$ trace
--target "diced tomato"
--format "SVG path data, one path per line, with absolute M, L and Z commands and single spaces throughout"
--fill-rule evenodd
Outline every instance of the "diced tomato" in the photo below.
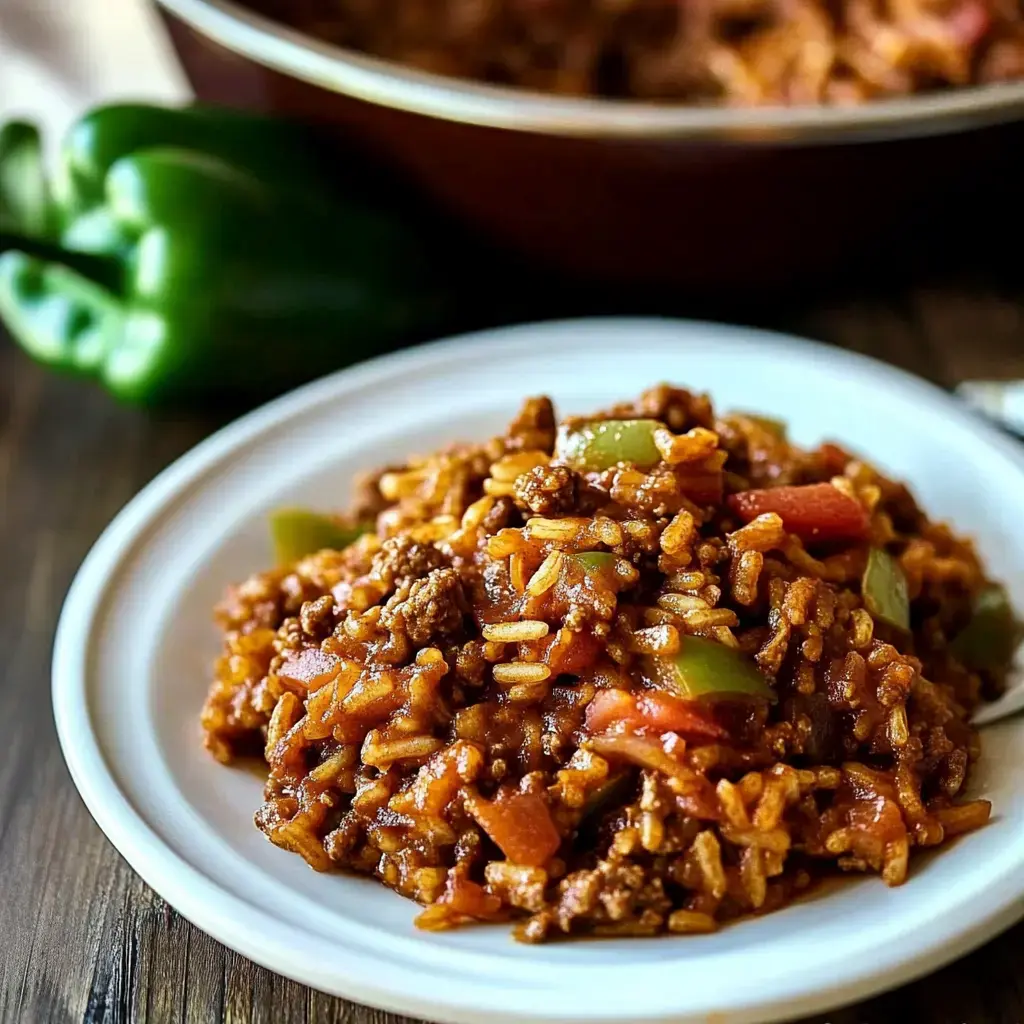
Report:
M 494 916 L 501 910 L 501 899 L 488 893 L 481 885 L 451 871 L 447 880 L 445 891 L 439 902 L 449 905 L 454 911 L 473 918 L 484 919 Z
M 483 756 L 479 747 L 460 738 L 434 755 L 419 770 L 410 792 L 416 809 L 435 816 L 440 816 L 464 782 L 475 778 L 483 765 Z
M 278 676 L 287 680 L 305 685 L 308 690 L 315 690 L 333 680 L 340 670 L 341 662 L 339 658 L 315 648 L 307 648 L 297 653 L 287 655 L 277 671 Z
M 851 459 L 850 455 L 838 445 L 830 442 L 825 442 L 816 450 L 824 470 L 834 476 L 842 474 Z
M 635 695 L 624 690 L 606 689 L 598 692 L 587 706 L 586 717 L 587 729 L 592 733 L 606 732 L 622 722 L 631 731 L 648 730 L 655 733 L 676 732 L 719 739 L 727 738 L 728 734 L 699 706 L 656 691 L 648 691 Z
M 564 648 L 558 642 L 558 632 L 546 639 L 541 659 L 550 666 L 553 677 L 563 674 L 578 675 L 594 664 L 605 646 L 590 633 L 574 633 L 572 643 Z
M 631 725 L 637 724 L 638 716 L 636 702 L 632 694 L 622 689 L 604 689 L 598 691 L 587 706 L 585 715 L 586 727 L 590 733 L 606 732 L 621 722 Z
M 685 465 L 675 467 L 675 475 L 679 489 L 688 498 L 699 505 L 716 504 L 721 501 L 724 480 L 721 468 L 689 468 Z
M 877 796 L 854 802 L 849 809 L 847 817 L 848 823 L 856 829 L 870 832 L 883 841 L 901 838 L 905 831 L 905 827 L 898 803 L 883 796 Z
M 676 732 L 703 735 L 716 738 L 727 738 L 727 733 L 705 713 L 692 703 L 684 702 L 666 694 L 650 691 L 637 697 L 637 710 L 645 724 L 657 732 Z
M 493 802 L 478 797 L 466 804 L 473 817 L 512 863 L 533 867 L 542 867 L 559 848 L 561 839 L 551 818 L 547 805 L 541 796 L 513 791 L 501 791 Z
M 968 0 L 946 18 L 946 24 L 961 47 L 974 47 L 985 35 L 991 25 L 991 16 L 985 4 L 976 0 Z
M 729 507 L 745 522 L 749 522 L 761 514 L 776 513 L 782 518 L 786 530 L 806 541 L 863 540 L 867 535 L 869 526 L 868 514 L 861 504 L 828 483 L 822 483 L 745 491 L 728 496 Z

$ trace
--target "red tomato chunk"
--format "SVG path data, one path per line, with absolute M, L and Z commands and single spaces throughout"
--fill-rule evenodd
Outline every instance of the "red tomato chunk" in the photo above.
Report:
M 596 733 L 609 731 L 621 723 L 631 731 L 647 730 L 655 733 L 676 732 L 720 739 L 727 738 L 727 733 L 700 708 L 666 694 L 650 691 L 636 695 L 617 688 L 599 691 L 587 707 L 586 724 L 589 732 Z
M 500 791 L 495 800 L 474 799 L 469 805 L 470 812 L 479 824 L 510 861 L 516 864 L 534 867 L 542 867 L 559 848 L 561 839 L 552 821 L 547 805 L 541 796 L 513 791 Z
M 747 523 L 764 513 L 775 513 L 781 517 L 786 530 L 806 541 L 862 540 L 868 535 L 869 519 L 867 512 L 861 504 L 828 483 L 814 484 L 745 491 L 728 496 L 729 508 Z

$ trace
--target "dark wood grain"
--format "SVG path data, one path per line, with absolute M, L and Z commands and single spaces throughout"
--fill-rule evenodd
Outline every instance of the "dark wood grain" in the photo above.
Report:
M 400 1024 L 399 1018 L 319 994 L 264 970 L 224 948 L 182 919 L 135 876 L 95 826 L 72 786 L 58 748 L 49 701 L 50 652 L 56 619 L 71 578 L 88 549 L 115 512 L 159 470 L 220 424 L 200 414 L 156 416 L 117 406 L 96 388 L 41 372 L 0 336 L 0 705 L 0 1021 L 108 1024 L 136 1021 L 148 1024 Z M 991 283 L 894 287 L 887 294 L 826 296 L 771 308 L 698 311 L 795 331 L 884 358 L 946 386 L 968 376 L 1024 375 L 1024 303 L 1020 293 Z M 815 1024 L 872 1024 L 917 1020 L 948 1024 L 1020 1024 L 1024 1019 L 1024 926 L 1019 926 L 942 972 L 866 1003 L 814 1018 Z

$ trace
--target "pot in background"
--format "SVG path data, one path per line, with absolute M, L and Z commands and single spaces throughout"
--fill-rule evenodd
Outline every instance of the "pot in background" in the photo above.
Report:
M 1024 111 L 1024 84 L 965 89 L 851 108 L 720 110 L 554 98 L 427 75 L 312 40 L 225 0 L 159 0 L 170 37 L 199 99 L 301 118 L 323 127 L 405 173 L 444 208 L 539 265 L 588 280 L 622 284 L 666 285 L 707 293 L 744 295 L 835 280 L 842 274 L 888 271 L 977 250 L 1016 205 L 1011 188 L 1024 169 L 1024 125 L 1013 120 Z

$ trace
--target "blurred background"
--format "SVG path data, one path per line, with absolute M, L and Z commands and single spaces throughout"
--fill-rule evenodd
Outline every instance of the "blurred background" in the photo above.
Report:
M 881 95 L 861 106 L 793 107 L 753 103 L 758 82 L 744 73 L 751 51 L 726 47 L 720 86 L 735 103 L 708 107 L 580 96 L 579 79 L 533 75 L 529 55 L 507 57 L 537 93 L 431 74 L 449 67 L 436 51 L 415 53 L 400 38 L 367 39 L 363 50 L 399 48 L 405 62 L 334 49 L 330 23 L 316 39 L 223 0 L 0 0 L 0 322 L 0 483 L 0 740 L 0 934 L 17 937 L 0 956 L 0 1021 L 393 1021 L 308 991 L 237 957 L 183 921 L 129 870 L 93 824 L 73 788 L 58 750 L 46 695 L 54 626 L 73 573 L 110 518 L 162 468 L 241 410 L 304 380 L 396 347 L 470 328 L 556 316 L 641 313 L 718 319 L 799 333 L 885 360 L 951 389 L 965 381 L 1024 377 L 1024 271 L 1021 267 L 1024 69 L 1010 58 L 1024 51 L 1020 6 L 995 0 L 848 3 L 871 16 L 857 44 L 881 45 L 890 62 L 862 67 Z M 915 1019 L 967 1022 L 1022 1019 L 1019 968 L 1024 933 L 1020 927 L 938 975 L 829 1018 L 835 1024 Z M 718 3 L 749 29 L 749 3 L 695 0 L 686 11 Z M 366 12 L 430 10 L 409 1 L 353 5 Z M 603 67 L 593 74 L 622 92 L 625 70 Z M 588 11 L 593 5 L 541 0 L 532 9 Z M 314 2 L 279 2 L 280 17 L 318 9 Z M 503 6 L 476 0 L 459 8 L 478 18 Z M 960 88 L 932 89 L 941 73 L 964 81 Z M 197 94 L 214 112 L 178 111 Z M 954 62 L 939 67 L 935 39 Z M 1001 32 L 982 53 L 978 36 Z M 800 43 L 791 60 L 819 52 Z M 663 53 L 668 80 L 679 70 Z
M 381 5 L 219 0 L 0 0 L 0 110 L 7 125 L 0 146 L 0 252 L 16 250 L 0 267 L 0 318 L 21 348 L 43 365 L 99 379 L 119 398 L 146 405 L 191 404 L 214 392 L 241 407 L 309 377 L 394 347 L 457 331 L 554 316 L 609 313 L 684 315 L 800 329 L 847 345 L 815 324 L 818 311 L 861 300 L 903 303 L 920 288 L 942 289 L 946 299 L 979 291 L 1015 296 L 1021 272 L 1012 252 L 1024 222 L 1017 184 L 1024 166 L 1024 19 L 1001 0 L 851 0 L 823 37 L 819 0 L 697 0 L 683 7 L 637 3 L 614 7 L 549 0 L 532 7 L 490 2 Z M 185 279 L 161 264 L 163 335 L 137 315 L 127 257 L 143 240 L 102 195 L 118 157 L 127 157 L 114 191 L 122 197 L 158 182 L 163 199 L 146 192 L 148 227 L 195 212 L 172 240 L 221 254 L 220 293 L 200 310 Z M 259 223 L 236 190 L 213 189 L 210 174 L 250 174 L 280 216 Z M 245 357 L 262 367 L 246 375 L 230 347 L 168 342 L 167 325 L 192 337 L 249 338 Z M 118 363 L 110 332 L 152 350 L 147 373 Z M 163 115 L 137 105 L 179 105 L 197 99 L 224 116 Z M 274 311 L 246 309 L 237 295 L 289 294 Z M 1015 350 L 999 353 L 987 374 L 1006 377 L 1020 369 Z M 360 309 L 339 310 L 337 282 L 356 287 Z M 286 375 L 274 348 L 306 338 Z M 69 265 L 103 292 L 68 284 L 55 265 Z M 324 216 L 338 227 L 331 244 L 322 244 Z M 195 157 L 219 161 L 216 172 L 196 168 Z M 162 147 L 178 154 L 154 161 L 146 151 Z
M 1 0 L 0 5 L 0 105 L 4 118 L 21 117 L 37 121 L 43 129 L 51 157 L 55 155 L 61 137 L 75 117 L 97 102 L 115 97 L 130 96 L 162 102 L 183 102 L 190 97 L 189 87 L 160 24 L 155 8 L 138 0 L 76 0 L 75 4 L 54 0 Z

